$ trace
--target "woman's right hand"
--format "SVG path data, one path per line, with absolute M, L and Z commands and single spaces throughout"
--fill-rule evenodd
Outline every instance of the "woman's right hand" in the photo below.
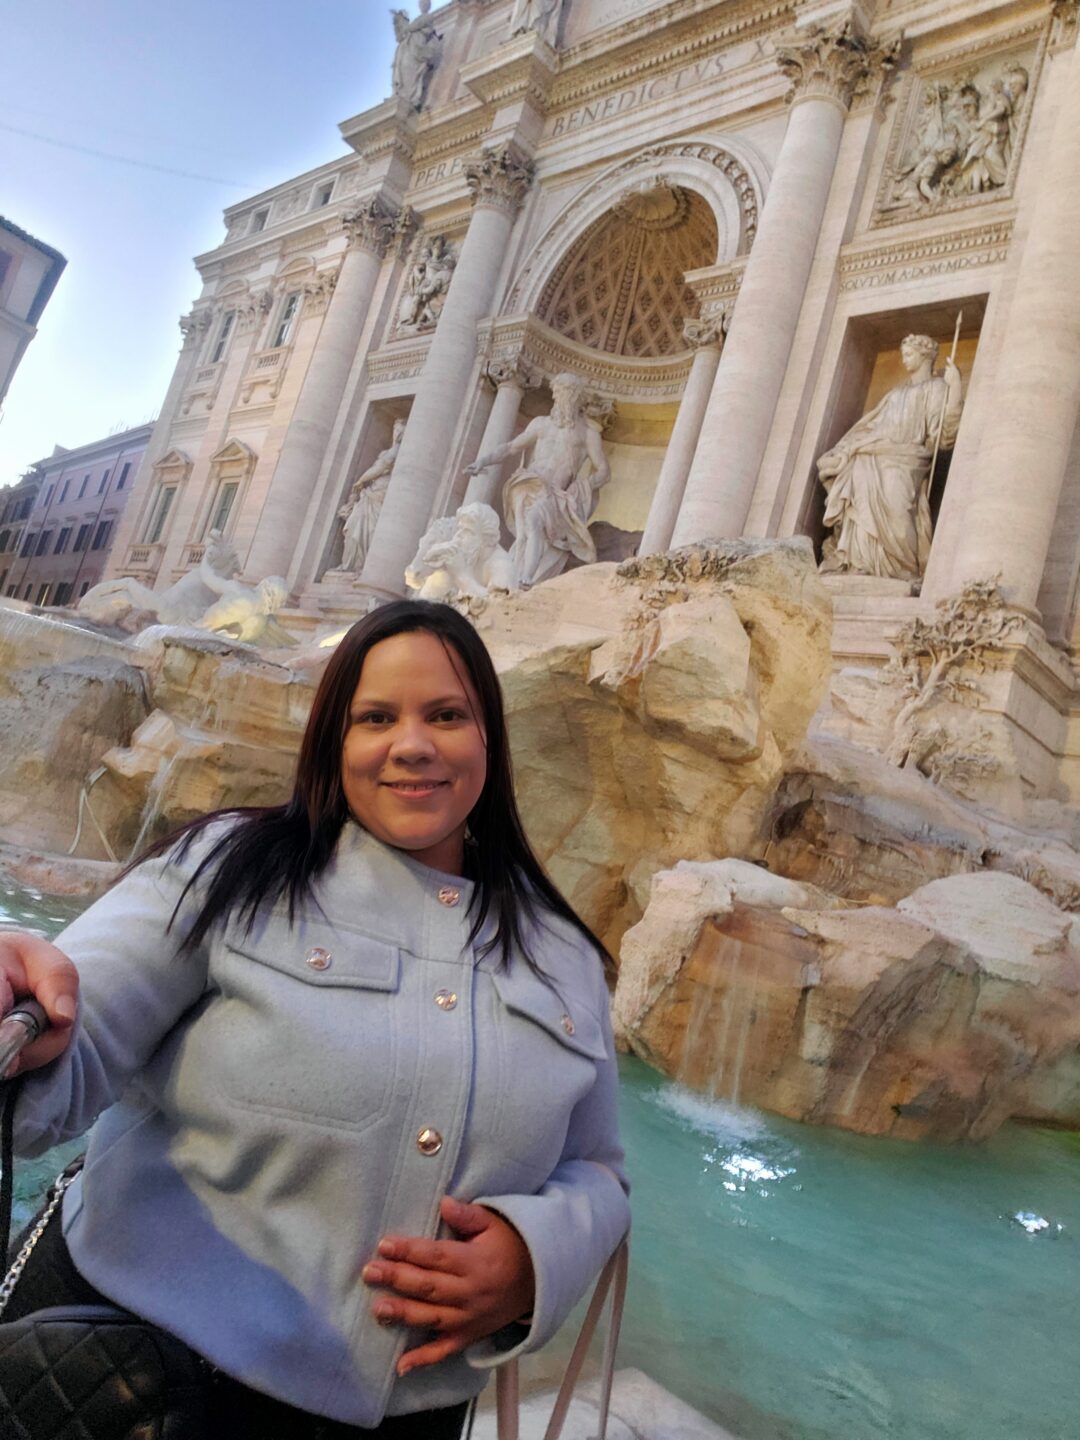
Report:
M 50 1023 L 46 1033 L 22 1051 L 11 1074 L 19 1073 L 45 1065 L 62 1053 L 69 1040 L 77 1011 L 78 973 L 70 959 L 48 941 L 25 932 L 0 932 L 0 1014 L 12 1009 L 17 1000 L 32 996 L 43 1006 Z

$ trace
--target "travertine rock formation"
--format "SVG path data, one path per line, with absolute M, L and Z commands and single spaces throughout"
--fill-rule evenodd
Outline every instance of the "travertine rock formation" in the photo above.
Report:
M 483 603 L 474 619 L 496 660 L 509 711 L 519 797 L 530 838 L 571 901 L 612 946 L 642 911 L 651 874 L 681 859 L 747 853 L 755 844 L 773 792 L 826 687 L 829 668 L 830 606 L 805 542 L 763 543 L 739 541 L 569 572 L 535 590 Z
M 621 1040 L 667 1073 L 724 1098 L 770 1109 L 796 1119 L 906 1138 L 979 1139 L 1016 1114 L 1075 1122 L 1080 1039 L 1080 930 L 1075 919 L 1018 877 L 984 872 L 932 881 L 892 907 L 839 908 L 792 882 L 754 876 L 751 868 L 728 862 L 677 868 L 656 876 L 644 920 L 624 937 L 615 1015 Z

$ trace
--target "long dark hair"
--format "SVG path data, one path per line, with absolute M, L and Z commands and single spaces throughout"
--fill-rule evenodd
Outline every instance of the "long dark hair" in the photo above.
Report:
M 352 626 L 336 648 L 318 686 L 300 748 L 292 796 L 283 806 L 224 810 L 196 819 L 154 844 L 135 863 L 178 846 L 181 857 L 199 832 L 223 816 L 236 816 L 236 823 L 211 846 L 184 890 L 177 912 L 190 891 L 206 880 L 205 898 L 184 941 L 185 946 L 198 945 L 215 923 L 234 911 L 250 927 L 260 907 L 286 896 L 290 919 L 329 861 L 349 814 L 342 781 L 342 753 L 351 704 L 366 656 L 378 643 L 402 633 L 423 632 L 434 635 L 464 668 L 478 698 L 488 754 L 484 787 L 468 821 L 475 845 L 469 846 L 474 890 L 470 943 L 477 939 L 490 913 L 496 918 L 494 934 L 483 950 L 498 949 L 505 965 L 515 947 L 533 965 L 521 917 L 541 926 L 545 909 L 569 921 L 592 943 L 606 966 L 613 962 L 605 947 L 578 916 L 544 872 L 526 838 L 514 796 L 508 736 L 500 686 L 490 656 L 473 626 L 449 606 L 412 599 L 382 605 Z

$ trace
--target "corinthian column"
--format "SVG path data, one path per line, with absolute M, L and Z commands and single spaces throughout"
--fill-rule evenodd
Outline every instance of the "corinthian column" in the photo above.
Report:
M 998 400 L 990 412 L 969 477 L 950 473 L 939 528 L 942 555 L 949 555 L 949 539 L 955 538 L 952 562 L 944 572 L 932 552 L 924 593 L 932 598 L 960 590 L 969 581 L 999 576 L 1006 600 L 1033 611 L 1036 606 L 1080 408 L 1080 52 L 1076 47 L 1053 64 L 1065 70 L 1055 82 L 1060 105 L 1049 146 L 1038 158 L 1038 189 L 993 383 Z
M 833 30 L 818 29 L 799 35 L 777 51 L 777 62 L 792 82 L 789 120 L 763 209 L 760 225 L 748 260 L 672 538 L 674 546 L 714 537 L 739 536 L 748 514 L 805 293 L 851 97 L 890 56 L 856 37 L 849 24 Z
M 670 544 L 720 360 L 724 317 L 687 320 L 684 326 L 684 337 L 695 353 L 649 511 L 645 529 L 638 553 L 642 556 L 666 550 Z
M 244 565 L 245 574 L 254 579 L 287 572 L 338 411 L 387 248 L 395 236 L 402 214 L 378 195 L 363 202 L 358 209 L 342 218 L 348 243 L 326 315 L 280 451 Z
M 513 437 L 525 389 L 539 382 L 518 357 L 492 361 L 487 368 L 487 378 L 496 388 L 496 394 L 477 453 L 483 456 L 500 447 Z M 498 490 L 503 468 L 503 461 L 489 466 L 470 478 L 463 503 L 483 502 L 498 509 Z
M 399 595 L 404 588 L 404 572 L 427 525 L 446 459 L 446 448 L 464 404 L 476 355 L 478 321 L 489 313 L 514 219 L 532 178 L 533 163 L 509 143 L 485 152 L 464 170 L 472 197 L 473 213 L 418 386 L 389 488 L 361 576 L 364 583 L 387 595 Z

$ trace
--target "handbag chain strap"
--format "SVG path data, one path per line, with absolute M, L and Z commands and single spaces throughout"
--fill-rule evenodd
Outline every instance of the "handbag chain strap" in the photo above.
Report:
M 37 1219 L 0 1285 L 0 1316 L 4 1313 L 16 1285 L 42 1235 L 61 1202 L 66 1189 L 73 1183 L 78 1172 L 67 1169 L 59 1175 L 51 1188 L 48 1203 Z

